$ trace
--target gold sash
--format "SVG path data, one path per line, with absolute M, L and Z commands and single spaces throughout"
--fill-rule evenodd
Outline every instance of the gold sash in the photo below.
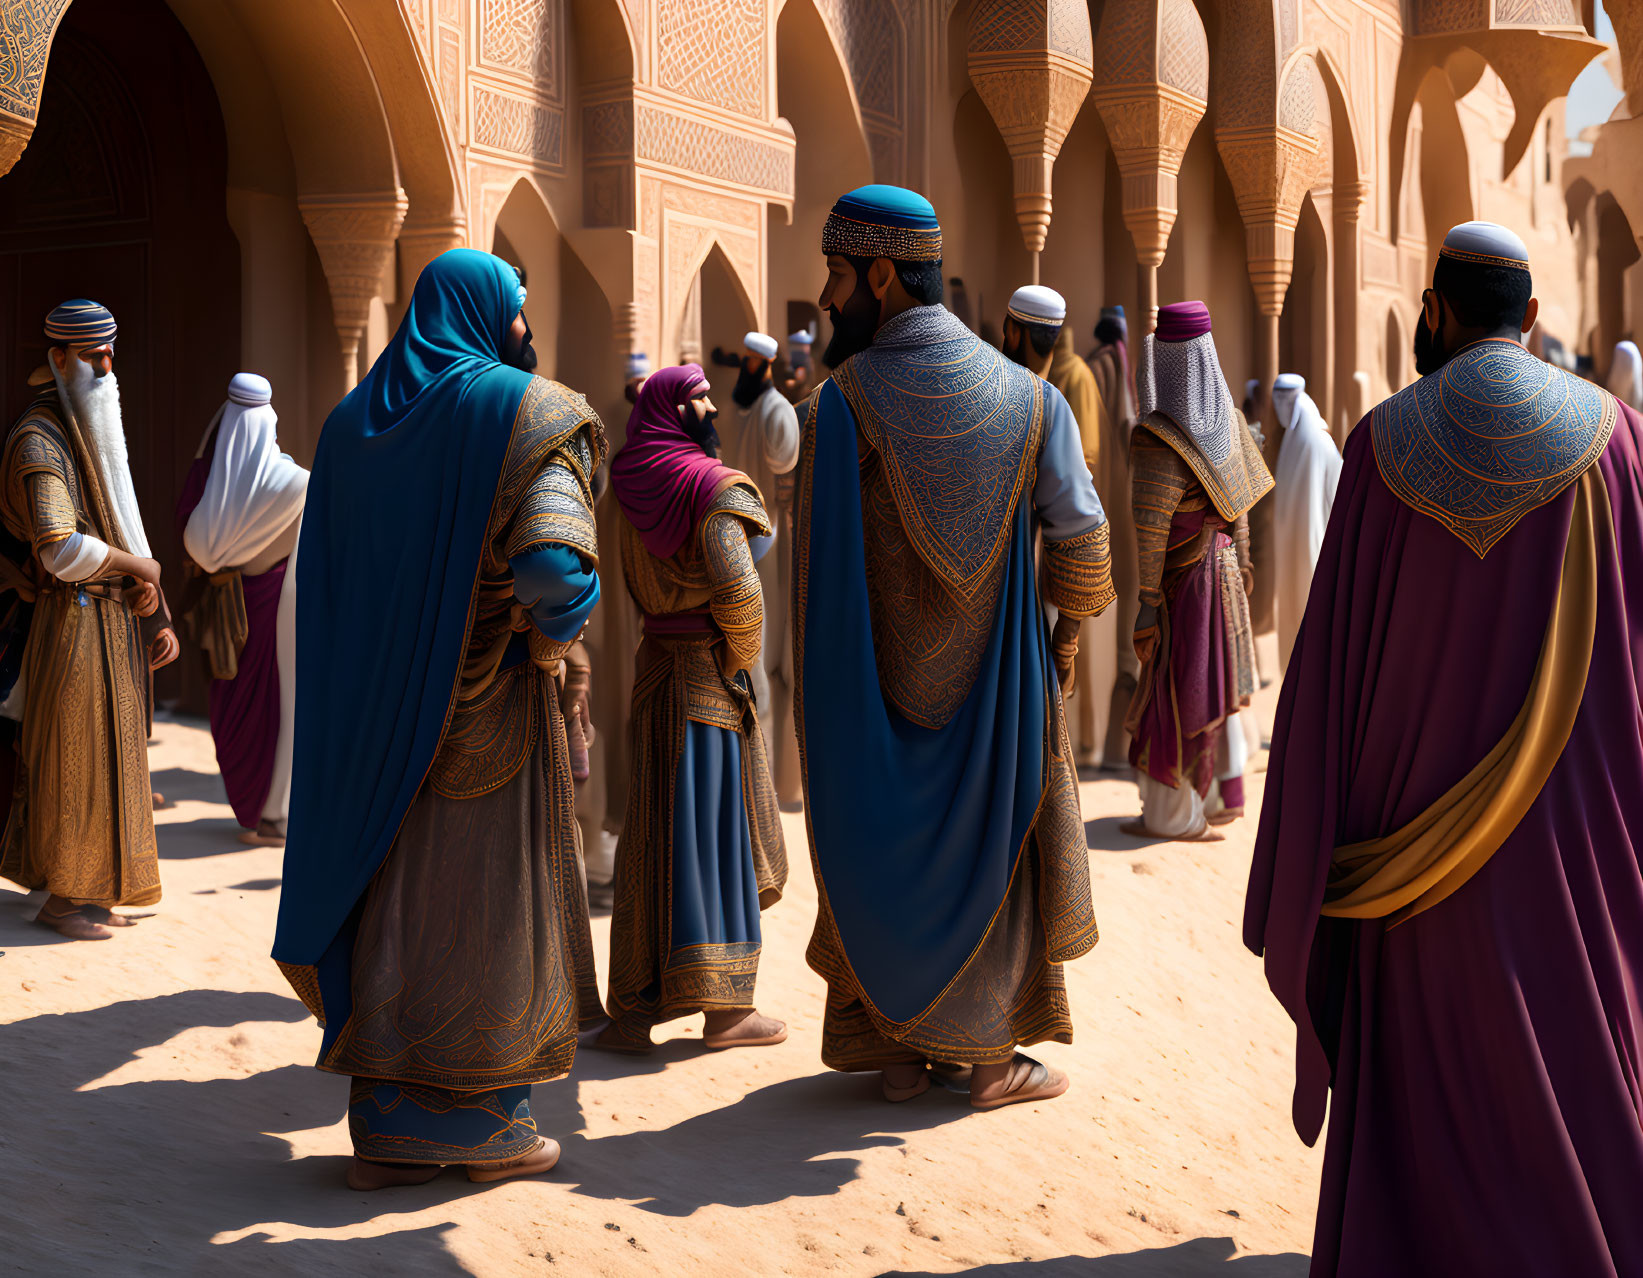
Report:
M 1428 809 L 1400 829 L 1381 838 L 1336 848 L 1322 912 L 1325 916 L 1362 919 L 1385 918 L 1392 927 L 1441 902 L 1477 873 L 1519 824 L 1540 793 L 1568 742 L 1583 698 L 1596 628 L 1600 528 L 1612 537 L 1612 519 L 1605 482 L 1593 467 L 1578 482 L 1558 593 L 1526 702 L 1502 739 L 1478 765 Z
M 184 637 L 203 648 L 212 679 L 230 681 L 237 677 L 239 657 L 247 640 L 248 626 L 241 575 L 237 568 L 205 575 L 205 586 L 197 602 L 180 619 L 179 627 Z

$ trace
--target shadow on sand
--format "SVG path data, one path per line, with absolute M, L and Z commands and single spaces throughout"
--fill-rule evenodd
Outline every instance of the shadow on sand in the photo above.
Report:
M 27 1228 L 7 1233 L 6 1269 L 23 1274 L 64 1274 L 63 1239 L 82 1239 L 88 1229 L 106 1241 L 99 1264 L 110 1273 L 340 1275 L 410 1273 L 455 1278 L 468 1273 L 442 1242 L 451 1223 L 365 1238 L 276 1241 L 259 1232 L 220 1246 L 211 1242 L 220 1232 L 249 1228 L 283 1214 L 316 1226 L 347 1224 L 430 1205 L 427 1199 L 394 1203 L 339 1191 L 342 1158 L 290 1161 L 288 1144 L 272 1133 L 302 1131 L 336 1122 L 346 1107 L 347 1081 L 296 1064 L 244 1077 L 201 1081 L 158 1080 L 85 1087 L 189 1027 L 237 1027 L 254 1037 L 258 1022 L 296 1022 L 307 1016 L 297 1000 L 267 993 L 197 990 L 20 1021 L 0 1030 L 0 1054 L 13 1087 L 6 1120 L 6 1157 L 0 1183 L 9 1218 L 28 1222 Z M 89 1258 L 75 1243 L 78 1262 Z
M 1231 1238 L 1200 1238 L 1173 1246 L 1098 1257 L 1067 1257 L 995 1264 L 959 1271 L 968 1278 L 1218 1278 L 1306 1278 L 1309 1266 L 1308 1257 L 1295 1253 L 1235 1256 L 1236 1246 Z M 935 1278 L 920 1271 L 894 1271 L 881 1278 Z

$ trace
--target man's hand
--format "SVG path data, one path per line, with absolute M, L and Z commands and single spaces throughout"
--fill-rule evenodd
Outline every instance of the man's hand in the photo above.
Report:
M 169 627 L 159 632 L 151 647 L 149 657 L 150 671 L 156 670 L 176 660 L 180 653 L 180 645 L 174 630 Z
M 140 580 L 134 585 L 126 589 L 123 596 L 125 604 L 138 618 L 146 618 L 153 615 L 159 609 L 160 595 L 155 585 L 147 581 Z
M 1075 667 L 1082 619 L 1061 613 L 1058 617 L 1052 636 L 1052 654 L 1058 680 L 1064 697 L 1072 691 L 1075 683 Z
M 1254 579 L 1254 575 L 1251 569 L 1245 568 L 1240 570 L 1243 588 L 1246 597 L 1253 596 Z
M 1137 658 L 1143 666 L 1150 660 L 1158 644 L 1157 610 L 1155 606 L 1143 603 L 1138 610 L 1132 641 Z

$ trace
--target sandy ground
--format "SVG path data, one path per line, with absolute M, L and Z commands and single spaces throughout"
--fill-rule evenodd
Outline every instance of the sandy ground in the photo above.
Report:
M 1028 1276 L 1293 1278 L 1307 1272 L 1319 1154 L 1300 1145 L 1288 1121 L 1293 1031 L 1238 939 L 1254 812 L 1220 845 L 1144 845 L 1116 831 L 1137 810 L 1134 785 L 1104 778 L 1082 784 L 1102 943 L 1068 971 L 1078 1042 L 1034 1049 L 1074 1079 L 1062 1100 L 979 1115 L 944 1091 L 895 1107 L 876 1099 L 876 1077 L 830 1074 L 817 1061 L 823 985 L 802 960 L 816 906 L 801 817 L 786 818 L 794 872 L 786 898 L 766 915 L 760 1005 L 792 1026 L 783 1047 L 716 1054 L 699 1049 L 699 1019 L 662 1027 L 655 1056 L 640 1060 L 584 1050 L 571 1078 L 535 1088 L 537 1122 L 566 1147 L 561 1167 L 547 1178 L 479 1188 L 452 1171 L 426 1187 L 359 1194 L 344 1187 L 346 1080 L 310 1069 L 320 1035 L 269 960 L 282 853 L 238 848 L 207 735 L 197 724 L 162 723 L 152 755 L 157 786 L 179 802 L 160 816 L 165 898 L 156 917 L 104 944 L 68 944 L 30 923 L 37 899 L 0 887 L 0 1077 L 7 1098 L 0 1128 L 0 1271 L 15 1273 L 395 1275 L 957 1273 Z M 609 919 L 595 918 L 595 946 L 604 962 Z M 1252 809 L 1262 793 L 1264 754 L 1251 777 Z

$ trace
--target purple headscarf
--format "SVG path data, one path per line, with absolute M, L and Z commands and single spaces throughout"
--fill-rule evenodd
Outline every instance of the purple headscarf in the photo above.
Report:
M 643 383 L 628 422 L 626 441 L 611 463 L 611 483 L 622 510 L 639 532 L 646 549 L 661 559 L 671 558 L 683 546 L 716 494 L 744 477 L 710 456 L 685 430 L 679 409 L 709 387 L 700 365 L 688 364 L 660 369 Z

